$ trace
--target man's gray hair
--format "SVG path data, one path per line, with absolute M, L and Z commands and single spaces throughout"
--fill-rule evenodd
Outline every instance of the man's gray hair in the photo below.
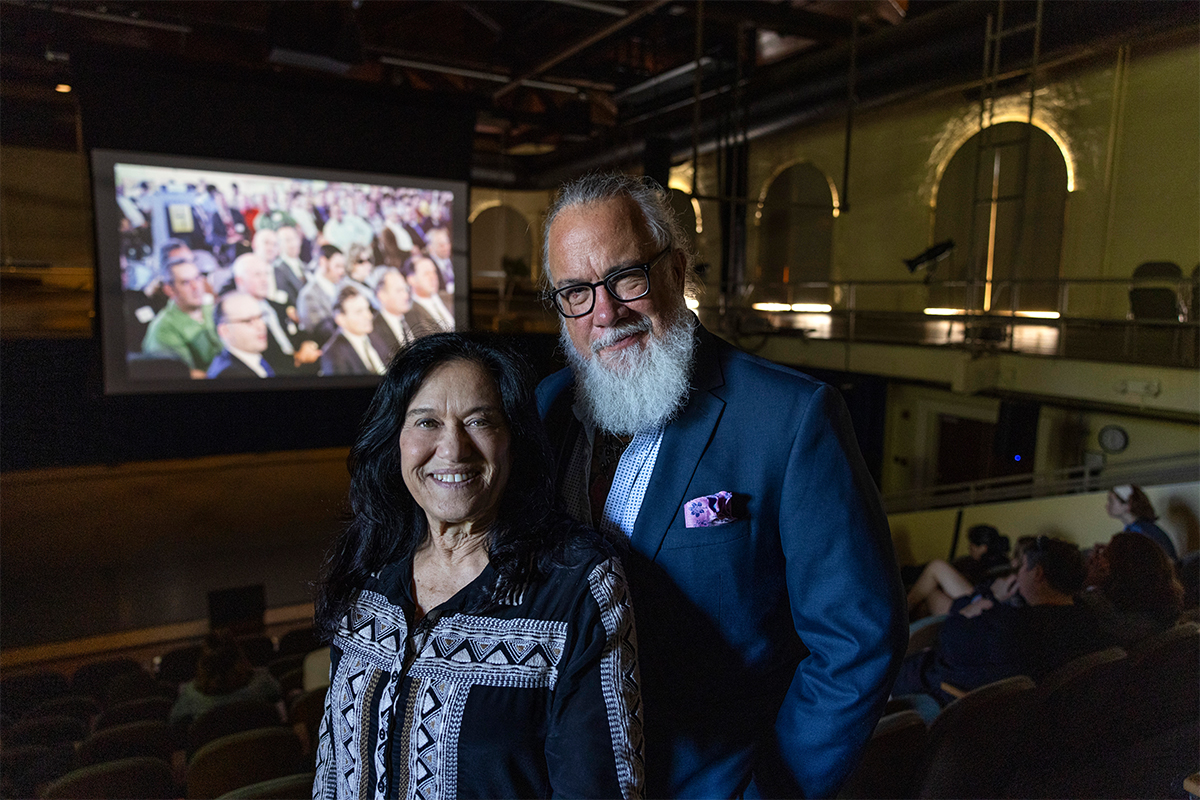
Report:
M 375 268 L 372 272 L 368 279 L 368 286 L 377 293 L 386 276 L 393 273 L 399 277 L 401 281 L 406 283 L 405 278 L 402 271 L 395 266 L 389 265 L 383 265 Z
M 542 281 L 549 287 L 549 232 L 554 221 L 564 209 L 597 203 L 620 197 L 629 197 L 640 210 L 656 246 L 660 249 L 669 246 L 683 253 L 686 259 L 685 282 L 685 293 L 694 297 L 698 295 L 701 285 L 694 268 L 695 256 L 684 230 L 670 205 L 668 192 L 656 181 L 649 177 L 640 177 L 618 172 L 606 173 L 591 173 L 568 182 L 561 187 L 546 213 L 543 226 Z

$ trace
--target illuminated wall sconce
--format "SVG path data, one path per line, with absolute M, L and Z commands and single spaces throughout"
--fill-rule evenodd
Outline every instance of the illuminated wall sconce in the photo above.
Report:
M 59 93 L 68 93 L 72 91 L 72 87 L 68 84 L 59 84 L 55 86 L 55 91 Z

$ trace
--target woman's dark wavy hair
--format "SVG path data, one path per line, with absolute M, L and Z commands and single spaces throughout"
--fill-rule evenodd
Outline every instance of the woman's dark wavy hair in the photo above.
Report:
M 427 535 L 427 518 L 406 487 L 402 476 L 399 436 L 409 404 L 430 373 L 439 366 L 458 360 L 480 365 L 494 379 L 510 435 L 511 468 L 496 519 L 488 533 L 488 559 L 499 576 L 492 596 L 499 596 L 541 576 L 562 557 L 568 534 L 577 527 L 552 512 L 554 501 L 551 451 L 535 405 L 532 372 L 524 360 L 493 337 L 480 334 L 439 333 L 420 338 L 396 354 L 374 395 L 349 456 L 351 520 L 327 556 L 317 596 L 315 619 L 318 629 L 330 638 L 354 597 L 371 575 L 390 563 L 410 556 Z
M 1176 575 L 1175 567 L 1163 549 L 1148 537 L 1132 532 L 1122 532 L 1114 535 L 1104 550 L 1109 571 L 1100 584 L 1100 590 L 1118 611 L 1136 613 L 1172 622 L 1181 614 L 1184 590 Z

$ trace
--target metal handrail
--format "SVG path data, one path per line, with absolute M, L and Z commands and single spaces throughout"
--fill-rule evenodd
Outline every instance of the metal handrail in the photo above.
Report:
M 978 481 L 919 488 L 904 492 L 890 493 L 883 496 L 884 508 L 890 513 L 970 505 L 1007 500 L 1057 496 L 1095 491 L 1126 483 L 1154 485 L 1200 481 L 1200 452 L 1186 452 L 1173 455 L 1129 461 L 1098 467 L 1078 466 Z

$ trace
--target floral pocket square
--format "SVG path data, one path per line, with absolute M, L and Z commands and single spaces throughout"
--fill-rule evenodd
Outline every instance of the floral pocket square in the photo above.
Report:
M 746 514 L 740 514 L 736 512 L 733 494 L 727 491 L 721 491 L 714 494 L 700 497 L 685 502 L 685 527 L 690 528 L 719 526 L 744 518 Z

